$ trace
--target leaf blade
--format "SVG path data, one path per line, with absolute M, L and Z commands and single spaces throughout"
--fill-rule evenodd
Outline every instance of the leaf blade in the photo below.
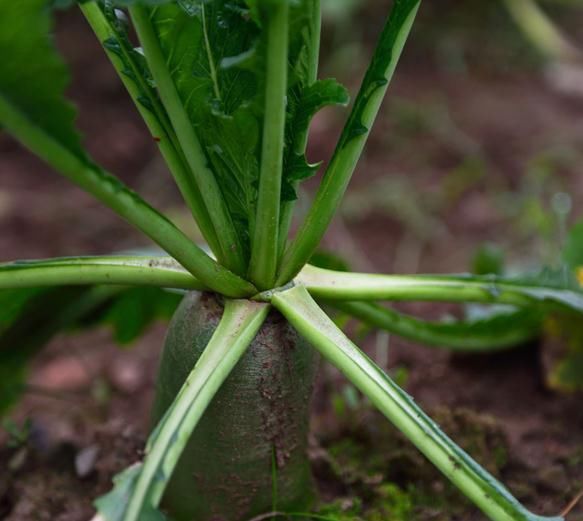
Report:
M 165 217 L 150 206 L 116 178 L 90 162 L 84 153 L 78 150 L 74 132 L 71 128 L 70 113 L 62 96 L 66 75 L 55 52 L 51 51 L 50 40 L 42 31 L 49 28 L 46 5 L 38 0 L 30 2 L 2 2 L 2 24 L 22 27 L 22 19 L 28 16 L 34 21 L 30 28 L 37 33 L 24 33 L 25 38 L 14 38 L 14 32 L 7 31 L 1 42 L 0 52 L 9 51 L 12 45 L 23 48 L 24 56 L 32 56 L 35 51 L 34 45 L 40 43 L 39 59 L 47 61 L 47 74 L 53 74 L 43 79 L 56 84 L 51 88 L 49 101 L 54 110 L 47 112 L 53 123 L 35 113 L 42 108 L 34 94 L 25 88 L 22 95 L 16 96 L 17 86 L 24 78 L 11 67 L 4 65 L 0 72 L 2 79 L 0 94 L 0 122 L 21 142 L 55 169 L 95 197 L 126 220 L 141 230 L 180 262 L 187 269 L 208 282 L 208 286 L 229 296 L 240 297 L 252 295 L 256 291 L 250 284 L 215 262 L 203 250 L 193 243 Z M 62 110 L 68 116 L 64 119 L 54 113 Z M 63 132 L 55 132 L 55 126 L 64 128 Z M 25 101 L 31 96 L 30 105 Z M 2 60 L 3 64 L 13 60 Z M 6 6 L 20 6 L 15 8 Z
M 72 105 L 65 101 L 64 93 L 69 81 L 69 74 L 67 68 L 55 50 L 50 35 L 52 28 L 50 13 L 45 0 L 32 0 L 25 2 L 3 2 L 0 6 L 0 55 L 7 57 L 0 61 L 0 96 L 5 103 L 14 107 L 43 131 L 53 136 L 57 142 L 81 160 L 86 158 L 79 135 L 74 128 L 76 112 Z

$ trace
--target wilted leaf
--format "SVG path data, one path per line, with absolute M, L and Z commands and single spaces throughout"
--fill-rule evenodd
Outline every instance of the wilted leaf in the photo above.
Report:
M 569 313 L 551 315 L 544 322 L 544 335 L 541 346 L 541 353 L 546 382 L 549 387 L 557 391 L 568 392 L 583 391 L 583 330 L 580 317 Z

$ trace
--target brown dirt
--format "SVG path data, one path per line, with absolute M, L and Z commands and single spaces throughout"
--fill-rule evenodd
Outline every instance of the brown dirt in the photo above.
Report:
M 512 249 L 511 261 L 523 265 L 556 250 L 556 229 L 528 210 L 538 200 L 547 211 L 551 195 L 560 189 L 571 193 L 575 210 L 583 198 L 583 183 L 580 177 L 583 100 L 557 95 L 535 70 L 496 70 L 470 65 L 464 74 L 443 70 L 423 47 L 407 56 L 355 180 L 341 215 L 327 238 L 327 245 L 343 252 L 356 268 L 389 272 L 464 272 L 478 243 L 489 240 Z M 150 404 L 164 325 L 154 327 L 130 352 L 115 348 L 107 331 L 60 336 L 36 360 L 30 376 L 30 391 L 11 417 L 19 424 L 30 418 L 32 429 L 25 448 L 8 448 L 5 434 L 0 439 L 0 518 L 9 521 L 55 520 L 79 521 L 91 518 L 91 499 L 108 489 L 112 475 L 139 457 L 147 431 Z M 504 446 L 509 460 L 495 468 L 521 499 L 541 513 L 558 513 L 583 486 L 583 409 L 580 396 L 557 395 L 544 388 L 538 345 L 495 356 L 459 357 L 391 338 L 387 368 L 407 370 L 406 388 L 423 407 L 436 412 L 450 434 L 463 441 L 476 425 L 494 425 L 495 439 L 483 438 L 475 454 L 486 465 L 494 465 L 492 446 Z M 0 256 L 1 260 L 110 252 L 147 245 L 138 234 L 5 137 L 0 137 Z M 175 190 L 155 159 L 155 148 L 100 51 L 77 15 L 62 16 L 58 39 L 76 73 L 71 95 L 81 106 L 80 122 L 93 155 L 154 203 L 183 220 Z M 342 382 L 333 371 L 324 371 L 320 380 L 314 412 L 315 466 L 324 497 L 331 498 L 359 491 L 352 482 L 322 466 L 322 453 L 344 438 L 374 445 L 381 438 L 406 446 L 373 415 L 347 422 L 333 413 L 331 402 Z M 420 467 L 419 473 L 388 471 L 386 476 L 404 488 L 427 481 L 434 496 L 444 495 L 445 484 L 410 450 L 394 468 Z M 321 158 L 330 151 L 337 128 L 337 114 L 327 112 L 316 121 L 310 153 Z M 419 512 L 419 519 L 484 519 L 454 494 L 455 514 Z M 407 310 L 433 319 L 455 309 L 449 306 L 408 305 Z M 456 169 L 477 164 L 477 180 L 466 185 L 455 176 Z M 361 204 L 372 193 L 399 194 L 404 189 L 408 198 Z M 90 453 L 99 450 L 80 475 L 74 461 Z M 539 183 L 536 167 L 547 168 L 551 177 Z M 583 520 L 583 506 L 571 513 L 570 521 Z M 375 353 L 375 336 L 367 339 L 366 348 Z M 404 211 L 406 199 L 422 212 Z

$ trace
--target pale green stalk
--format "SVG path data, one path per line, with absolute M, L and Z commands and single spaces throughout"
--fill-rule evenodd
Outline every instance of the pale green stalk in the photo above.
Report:
M 146 456 L 130 498 L 124 517 L 124 521 L 141 521 L 148 510 L 157 507 L 183 450 L 202 415 L 218 390 L 243 355 L 264 321 L 269 311 L 269 305 L 240 300 L 227 300 L 222 319 L 198 362 L 186 381 L 171 407 L 151 436 L 146 449 Z
M 135 66 L 133 57 L 128 54 L 123 44 L 119 44 L 118 52 L 124 56 L 125 60 L 116 52 L 106 46 L 105 42 L 113 39 L 117 40 L 117 36 L 97 3 L 93 2 L 87 2 L 79 6 L 98 39 L 103 45 L 115 69 L 157 144 L 162 155 L 173 177 L 203 236 L 219 260 L 223 261 L 222 255 L 212 221 L 191 172 L 189 170 L 181 148 L 165 110 L 155 94 L 148 97 L 151 108 L 146 108 L 140 100 L 141 96 L 148 95 L 151 89 L 139 70 Z M 125 71 L 126 63 L 131 67 L 132 78 Z
M 256 291 L 252 285 L 218 264 L 165 217 L 148 205 L 136 194 L 123 185 L 119 180 L 71 152 L 43 130 L 37 126 L 0 95 L 0 120 L 5 128 L 33 152 L 59 172 L 89 193 L 147 235 L 190 272 L 206 286 L 227 296 L 238 298 L 253 295 Z
M 421 0 L 398 0 L 394 4 L 367 72 L 342 135 L 308 214 L 296 237 L 284 254 L 276 285 L 284 285 L 296 275 L 308 261 L 320 243 L 339 206 L 363 150 L 412 26 Z
M 531 307 L 537 303 L 548 303 L 560 305 L 583 311 L 583 293 L 574 290 L 549 287 L 534 282 L 505 280 L 498 278 L 463 276 L 399 275 L 390 275 L 338 272 L 314 267 L 307 265 L 294 281 L 299 284 L 304 285 L 314 297 L 331 300 L 349 300 L 353 301 L 366 300 L 416 301 L 467 302 L 507 304 L 519 307 Z
M 221 247 L 221 256 L 226 267 L 243 276 L 246 267 L 242 248 L 219 186 L 209 165 L 205 152 L 185 109 L 166 63 L 160 44 L 151 22 L 148 7 L 135 5 L 129 8 L 131 16 L 159 93 L 175 131 L 189 166 L 195 178 L 197 186 L 212 220 L 218 241 Z
M 354 344 L 344 334 L 319 307 L 304 287 L 299 286 L 274 294 L 272 303 L 289 321 L 322 355 L 328 361 L 342 372 L 427 458 L 493 521 L 563 521 L 563 517 L 541 517 L 526 510 L 500 483 L 453 442 L 419 407 L 409 395 L 400 388 Z
M 523 33 L 537 49 L 541 53 L 548 59 L 557 60 L 573 59 L 579 56 L 577 49 L 573 46 L 553 23 L 534 0 L 503 0 L 508 11 L 517 25 Z
M 63 258 L 29 261 L 22 261 L 0 264 L 0 289 L 29 288 L 64 285 L 105 285 L 148 286 L 179 289 L 198 290 L 207 289 L 201 283 L 185 270 L 171 257 L 132 257 L 113 256 L 109 257 L 95 257 Z
M 272 288 L 275 281 L 279 250 L 278 245 L 279 222 L 283 168 L 283 155 L 285 136 L 287 80 L 289 36 L 289 2 L 283 1 L 270 8 L 266 23 L 267 45 L 265 109 L 259 187 L 256 216 L 252 239 L 252 250 L 249 271 L 249 279 L 260 289 Z
M 439 322 L 425 321 L 370 302 L 346 301 L 324 301 L 329 305 L 364 322 L 367 326 L 384 330 L 413 341 L 455 352 L 471 353 L 490 352 L 511 348 L 534 339 L 541 333 L 542 322 L 538 313 L 528 310 L 509 312 L 505 315 L 498 315 L 491 318 L 473 321 L 456 320 Z

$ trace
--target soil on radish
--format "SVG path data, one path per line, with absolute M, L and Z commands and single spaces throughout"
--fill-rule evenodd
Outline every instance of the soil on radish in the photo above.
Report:
M 544 221 L 539 230 L 511 211 L 559 189 L 570 192 L 575 210 L 583 204 L 583 183 L 580 178 L 583 100 L 554 93 L 537 70 L 474 68 L 464 74 L 445 72 L 424 54 L 427 48 L 413 47 L 403 64 L 343 210 L 326 239 L 326 246 L 342 251 L 357 270 L 458 272 L 467 270 L 474 250 L 481 241 L 494 241 L 513 250 L 513 263 L 536 255 L 552 242 L 552 230 L 545 236 Z M 20 429 L 21 441 L 0 433 L 0 519 L 11 521 L 82 521 L 92 517 L 91 500 L 109 489 L 112 475 L 140 458 L 147 432 L 158 358 L 163 341 L 164 325 L 158 324 L 129 351 L 114 346 L 106 329 L 60 336 L 34 361 L 25 398 L 11 416 L 12 429 Z M 542 513 L 557 514 L 583 487 L 583 410 L 580 397 L 553 393 L 544 386 L 544 342 L 507 353 L 477 357 L 455 356 L 391 338 L 386 350 L 386 338 L 372 335 L 362 342 L 371 355 L 384 357 L 386 367 L 453 438 L 500 478 L 530 507 Z M 465 520 L 484 519 L 394 429 L 368 407 L 333 370 L 323 368 L 314 398 L 310 455 L 322 500 L 321 513 L 341 519 Z M 3 135 L 0 139 L 0 251 L 2 260 L 65 255 L 108 253 L 144 245 L 138 233 L 57 176 Z M 155 145 L 148 136 L 98 47 L 77 14 L 66 14 L 59 23 L 59 41 L 77 73 L 71 92 L 82 107 L 80 121 L 93 155 L 156 204 L 186 223 L 176 192 L 163 179 L 164 168 L 154 159 Z M 329 153 L 339 118 L 331 112 L 316 120 L 310 154 L 317 159 Z M 362 197 L 368 197 L 389 179 L 388 192 L 406 189 L 424 214 L 381 200 L 362 210 Z M 404 309 L 432 319 L 458 310 L 451 306 L 410 304 Z M 583 520 L 583 505 L 570 514 L 571 521 Z

